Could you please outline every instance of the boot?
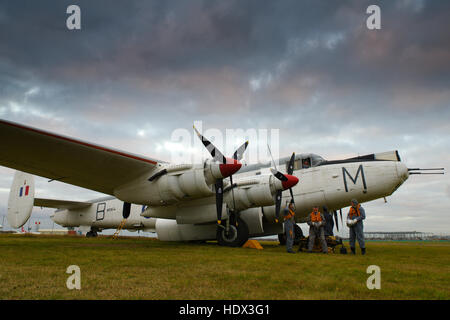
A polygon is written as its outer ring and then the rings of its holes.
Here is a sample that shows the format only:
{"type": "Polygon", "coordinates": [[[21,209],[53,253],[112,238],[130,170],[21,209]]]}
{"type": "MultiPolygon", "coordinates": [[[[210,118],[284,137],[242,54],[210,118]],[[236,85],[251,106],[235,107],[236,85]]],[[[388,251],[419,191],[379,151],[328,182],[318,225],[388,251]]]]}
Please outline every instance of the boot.
{"type": "Polygon", "coordinates": [[[361,248],[361,254],[364,255],[365,255],[366,251],[366,249],[365,248],[361,248]]]}
{"type": "Polygon", "coordinates": [[[351,251],[352,254],[356,254],[355,249],[355,247],[350,247],[351,251]]]}

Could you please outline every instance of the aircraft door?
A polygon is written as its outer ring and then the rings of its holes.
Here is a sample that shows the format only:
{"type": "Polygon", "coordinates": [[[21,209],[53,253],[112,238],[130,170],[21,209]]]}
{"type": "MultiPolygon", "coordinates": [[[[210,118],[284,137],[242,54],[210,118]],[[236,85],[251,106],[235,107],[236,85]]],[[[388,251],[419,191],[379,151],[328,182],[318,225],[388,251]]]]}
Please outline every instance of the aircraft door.
{"type": "Polygon", "coordinates": [[[129,217],[131,210],[131,203],[125,202],[124,201],[123,208],[123,218],[126,219],[129,217]]]}
{"type": "Polygon", "coordinates": [[[106,203],[104,202],[97,204],[96,217],[96,221],[103,220],[105,215],[106,205],[106,203]]]}

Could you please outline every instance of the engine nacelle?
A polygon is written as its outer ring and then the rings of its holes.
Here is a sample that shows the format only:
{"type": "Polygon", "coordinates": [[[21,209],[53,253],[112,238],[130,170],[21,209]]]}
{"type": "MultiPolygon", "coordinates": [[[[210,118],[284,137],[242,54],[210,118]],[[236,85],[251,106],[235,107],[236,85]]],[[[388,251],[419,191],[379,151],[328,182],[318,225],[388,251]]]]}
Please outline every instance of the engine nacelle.
{"type": "Polygon", "coordinates": [[[263,216],[262,210],[259,206],[258,208],[251,208],[240,212],[240,218],[245,221],[248,227],[250,236],[255,236],[263,234],[264,234],[263,219],[262,220],[263,216]]]}
{"type": "Polygon", "coordinates": [[[221,163],[211,160],[207,160],[202,164],[194,165],[188,164],[157,166],[159,167],[151,172],[151,176],[144,175],[137,179],[125,185],[119,187],[114,190],[114,195],[123,201],[132,203],[155,206],[165,206],[173,204],[181,200],[189,200],[209,196],[214,194],[213,186],[218,180],[229,176],[236,172],[241,168],[241,164],[237,160],[226,158],[226,163],[221,163]]]}
{"type": "Polygon", "coordinates": [[[207,160],[204,164],[194,165],[170,165],[165,167],[161,167],[158,172],[154,174],[155,178],[149,181],[149,176],[144,176],[134,181],[116,189],[114,193],[116,197],[125,201],[138,204],[142,204],[154,206],[165,206],[173,204],[183,199],[193,199],[201,197],[209,196],[214,194],[213,185],[218,178],[221,178],[219,165],[207,160]]]}
{"type": "Polygon", "coordinates": [[[177,224],[176,220],[162,219],[157,219],[156,224],[156,232],[159,240],[164,241],[182,241],[205,240],[212,240],[216,239],[216,233],[217,227],[215,224],[205,225],[181,224],[177,224]]]}
{"type": "Polygon", "coordinates": [[[242,180],[237,182],[237,186],[232,190],[226,192],[224,198],[229,208],[233,208],[238,211],[241,211],[250,208],[274,205],[275,201],[274,196],[277,189],[281,189],[281,182],[272,175],[266,175],[264,176],[260,176],[256,178],[252,178],[247,180],[242,180]],[[234,194],[234,202],[233,199],[233,192],[234,194]]]}

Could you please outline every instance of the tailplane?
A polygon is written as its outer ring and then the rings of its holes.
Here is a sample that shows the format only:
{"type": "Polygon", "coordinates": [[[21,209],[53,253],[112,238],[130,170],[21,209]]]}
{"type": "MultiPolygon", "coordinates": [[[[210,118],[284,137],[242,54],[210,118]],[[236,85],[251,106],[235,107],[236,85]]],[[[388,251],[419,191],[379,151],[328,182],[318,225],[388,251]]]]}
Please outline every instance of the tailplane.
{"type": "Polygon", "coordinates": [[[34,202],[34,196],[35,192],[34,179],[33,175],[24,172],[16,171],[14,177],[12,185],[10,191],[8,202],[8,206],[7,217],[9,225],[13,228],[19,228],[23,226],[28,220],[31,214],[33,208],[34,202]]]}

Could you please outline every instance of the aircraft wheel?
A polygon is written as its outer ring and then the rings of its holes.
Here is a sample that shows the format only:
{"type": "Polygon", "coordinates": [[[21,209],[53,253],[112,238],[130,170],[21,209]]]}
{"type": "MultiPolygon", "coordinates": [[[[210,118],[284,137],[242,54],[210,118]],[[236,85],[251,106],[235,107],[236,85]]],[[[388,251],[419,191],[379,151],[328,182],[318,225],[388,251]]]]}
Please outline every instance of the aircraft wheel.
{"type": "Polygon", "coordinates": [[[98,236],[97,231],[93,230],[90,231],[86,233],[86,237],[96,237],[98,236]]]}
{"type": "Polygon", "coordinates": [[[300,239],[304,237],[302,230],[296,223],[294,226],[294,244],[297,245],[300,243],[300,239]]]}
{"type": "Polygon", "coordinates": [[[249,234],[248,226],[244,221],[237,217],[237,226],[231,223],[228,234],[224,228],[217,226],[217,236],[218,244],[222,246],[239,247],[243,245],[248,240],[249,234]]]}

